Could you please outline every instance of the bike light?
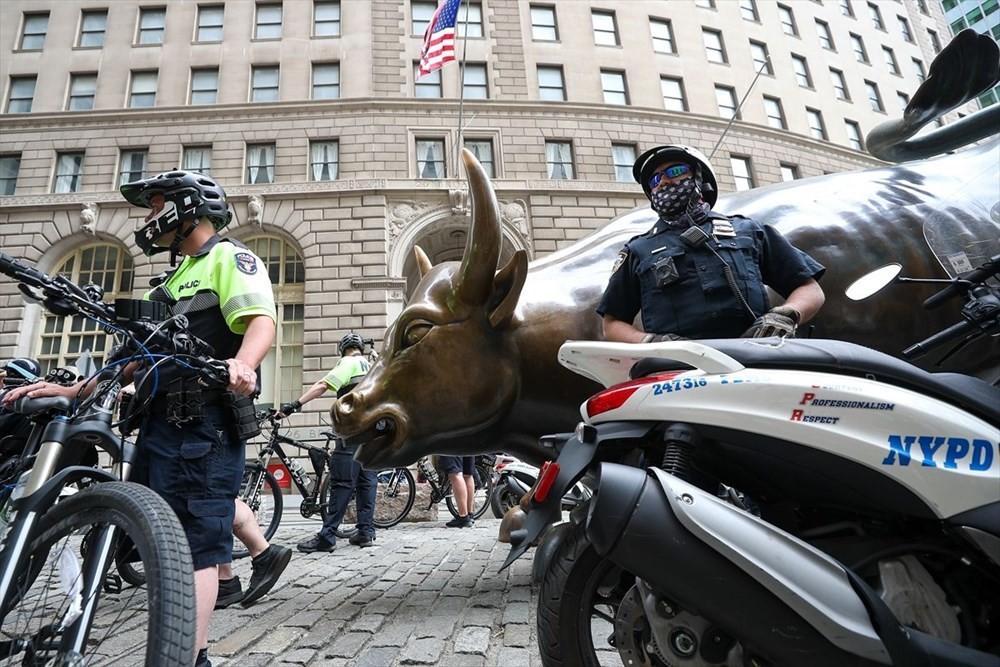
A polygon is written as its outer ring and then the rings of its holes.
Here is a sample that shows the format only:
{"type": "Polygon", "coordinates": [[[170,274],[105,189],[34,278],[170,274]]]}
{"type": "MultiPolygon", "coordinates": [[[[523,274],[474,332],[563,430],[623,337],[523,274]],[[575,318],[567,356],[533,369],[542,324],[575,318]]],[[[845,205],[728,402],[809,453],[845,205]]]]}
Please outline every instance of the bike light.
{"type": "Polygon", "coordinates": [[[603,413],[619,408],[641,387],[646,385],[669,380],[679,375],[682,371],[677,371],[647,376],[611,387],[602,391],[588,399],[586,403],[586,411],[588,416],[592,418],[603,413]]]}
{"type": "Polygon", "coordinates": [[[560,465],[556,462],[552,461],[548,461],[543,464],[540,473],[540,480],[533,497],[533,499],[540,503],[544,502],[559,473],[560,465]]]}

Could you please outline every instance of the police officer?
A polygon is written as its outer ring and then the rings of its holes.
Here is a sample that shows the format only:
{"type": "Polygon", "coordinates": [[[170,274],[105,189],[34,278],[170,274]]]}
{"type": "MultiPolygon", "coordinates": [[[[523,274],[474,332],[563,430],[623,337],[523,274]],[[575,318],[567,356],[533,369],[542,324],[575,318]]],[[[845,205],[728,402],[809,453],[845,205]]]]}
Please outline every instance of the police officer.
{"type": "MultiPolygon", "coordinates": [[[[313,537],[296,545],[299,550],[306,553],[319,552],[333,552],[336,548],[336,531],[342,521],[352,494],[356,495],[358,533],[349,539],[349,543],[361,547],[373,547],[376,537],[373,520],[377,491],[377,479],[375,471],[364,470],[353,458],[358,446],[346,446],[338,440],[337,446],[330,456],[331,479],[329,508],[324,520],[322,529],[313,537]]],[[[352,332],[342,337],[338,347],[341,358],[332,370],[308,389],[298,400],[282,405],[277,415],[280,419],[299,411],[304,404],[324,394],[329,390],[336,391],[338,398],[349,392],[370,369],[370,362],[363,356],[364,340],[359,334],[352,332]]]]}
{"type": "Polygon", "coordinates": [[[793,336],[797,326],[812,318],[825,301],[818,280],[826,269],[806,254],[798,250],[770,226],[739,215],[725,216],[711,210],[718,197],[717,181],[713,169],[703,154],[687,145],[663,145],[644,152],[634,164],[633,175],[660,216],[651,230],[630,240],[616,258],[608,285],[596,311],[602,316],[605,339],[624,342],[648,342],[665,340],[777,336],[793,336]],[[771,308],[765,283],[784,297],[784,304],[771,308]],[[643,332],[632,325],[640,311],[643,332]]]}

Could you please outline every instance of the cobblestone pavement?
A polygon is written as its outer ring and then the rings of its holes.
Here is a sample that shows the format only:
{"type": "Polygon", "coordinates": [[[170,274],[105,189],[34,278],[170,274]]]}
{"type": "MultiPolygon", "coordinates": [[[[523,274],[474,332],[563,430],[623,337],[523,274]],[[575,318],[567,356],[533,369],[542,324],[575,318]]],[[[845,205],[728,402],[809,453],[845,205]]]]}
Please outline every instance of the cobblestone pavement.
{"type": "MultiPolygon", "coordinates": [[[[541,665],[535,638],[535,613],[530,583],[531,565],[530,553],[503,572],[498,572],[510,546],[496,541],[499,522],[489,511],[471,528],[446,528],[443,521],[451,518],[445,511],[443,520],[403,524],[379,532],[375,547],[361,549],[339,539],[335,553],[295,554],[278,585],[261,601],[246,610],[237,605],[213,614],[209,654],[216,667],[245,667],[279,665],[386,667],[409,665],[535,667],[541,665]]],[[[295,520],[287,515],[272,542],[291,547],[314,534],[320,525],[318,521],[295,520]]],[[[250,562],[246,558],[233,566],[245,587],[250,575],[250,562]]]]}

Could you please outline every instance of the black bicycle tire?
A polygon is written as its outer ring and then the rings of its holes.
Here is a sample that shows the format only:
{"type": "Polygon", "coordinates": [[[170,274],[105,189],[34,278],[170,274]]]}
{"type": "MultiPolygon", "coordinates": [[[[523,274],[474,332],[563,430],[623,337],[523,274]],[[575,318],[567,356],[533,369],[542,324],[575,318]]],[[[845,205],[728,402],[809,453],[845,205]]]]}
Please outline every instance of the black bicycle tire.
{"type": "Polygon", "coordinates": [[[406,494],[407,499],[401,512],[395,516],[382,520],[379,519],[380,514],[376,505],[375,518],[373,522],[376,528],[385,529],[396,525],[403,521],[409,514],[415,502],[416,492],[416,484],[412,474],[407,468],[381,470],[376,475],[381,475],[385,472],[394,473],[398,470],[402,477],[400,484],[400,488],[405,484],[408,490],[406,494]]]}
{"type": "MultiPolygon", "coordinates": [[[[479,519],[491,506],[490,500],[492,495],[494,483],[492,476],[487,466],[476,465],[474,479],[478,478],[484,482],[476,485],[476,496],[478,497],[481,490],[485,490],[485,497],[481,505],[472,512],[470,514],[473,519],[479,519]]],[[[453,517],[458,518],[459,516],[453,493],[446,498],[446,504],[453,517]]]]}
{"type": "MultiPolygon", "coordinates": [[[[251,475],[263,474],[264,484],[261,488],[260,494],[269,493],[273,500],[271,517],[267,526],[260,526],[265,540],[270,540],[277,532],[283,513],[283,496],[278,481],[268,470],[264,469],[257,463],[245,465],[245,477],[248,470],[251,475]]],[[[237,548],[238,540],[234,537],[234,545],[231,557],[235,560],[245,558],[250,555],[246,548],[237,548]]],[[[243,492],[240,497],[255,513],[256,519],[256,509],[243,492]]],[[[256,488],[256,481],[252,485],[248,484],[243,488],[256,488]]]]}
{"type": "MultiPolygon", "coordinates": [[[[168,666],[188,667],[195,652],[196,615],[193,567],[187,538],[174,512],[162,497],[146,487],[127,482],[104,482],[81,491],[51,507],[39,520],[38,528],[28,548],[31,555],[22,574],[14,574],[21,593],[5,616],[5,631],[14,636],[25,613],[18,614],[18,608],[32,599],[31,593],[55,544],[63,539],[84,534],[94,524],[108,523],[116,526],[133,541],[143,564],[147,585],[137,606],[149,614],[139,626],[145,626],[145,666],[150,667],[168,666]]],[[[101,662],[94,651],[102,640],[96,636],[95,626],[86,645],[87,654],[101,662]]],[[[99,592],[96,606],[123,603],[122,594],[109,601],[99,592]]],[[[118,640],[126,633],[101,626],[104,637],[118,640]]],[[[117,651],[135,652],[135,647],[121,644],[112,642],[117,651]]],[[[117,615],[134,623],[135,613],[117,615]]],[[[48,590],[41,598],[48,601],[48,590]]],[[[52,622],[46,614],[43,619],[52,622]]]]}

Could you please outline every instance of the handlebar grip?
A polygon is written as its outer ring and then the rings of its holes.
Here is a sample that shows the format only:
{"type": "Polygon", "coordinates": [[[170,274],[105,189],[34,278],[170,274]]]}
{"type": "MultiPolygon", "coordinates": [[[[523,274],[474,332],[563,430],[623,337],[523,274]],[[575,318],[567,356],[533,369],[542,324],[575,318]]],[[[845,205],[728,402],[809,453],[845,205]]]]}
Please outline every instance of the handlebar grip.
{"type": "Polygon", "coordinates": [[[905,359],[912,359],[921,356],[934,348],[958,339],[979,328],[974,324],[966,320],[963,320],[903,350],[902,354],[905,359]]]}
{"type": "Polygon", "coordinates": [[[925,300],[923,306],[926,310],[934,309],[957,295],[967,293],[970,288],[985,281],[1000,271],[1000,255],[996,255],[982,265],[964,274],[955,281],[925,300]]]}

